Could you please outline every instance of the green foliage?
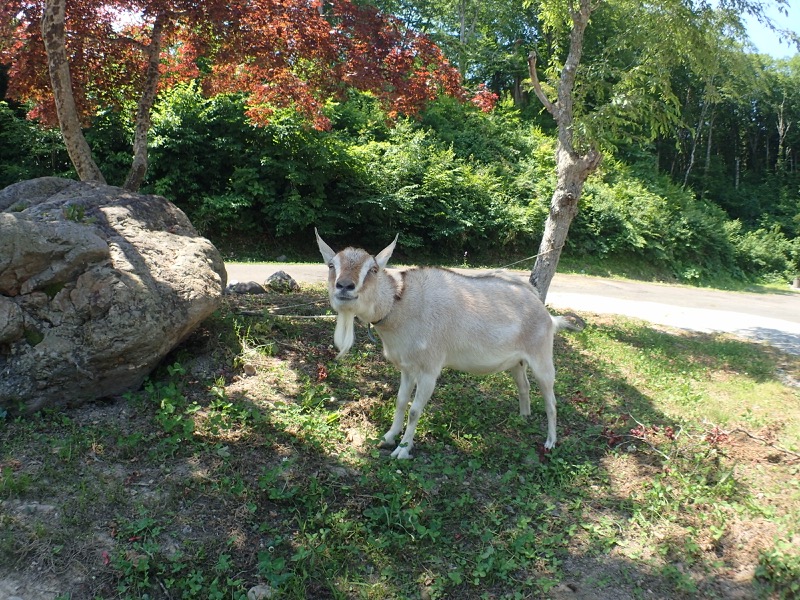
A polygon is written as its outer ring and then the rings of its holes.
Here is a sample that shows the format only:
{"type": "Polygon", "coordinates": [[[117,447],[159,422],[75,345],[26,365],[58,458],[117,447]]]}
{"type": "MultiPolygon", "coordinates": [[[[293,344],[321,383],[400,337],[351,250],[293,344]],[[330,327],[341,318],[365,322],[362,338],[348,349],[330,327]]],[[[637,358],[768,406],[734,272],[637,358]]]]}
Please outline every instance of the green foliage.
{"type": "Polygon", "coordinates": [[[92,153],[106,180],[111,185],[123,186],[131,165],[133,136],[132,125],[130,118],[131,111],[125,112],[110,108],[106,108],[94,116],[91,127],[86,130],[84,135],[92,150],[92,153]]]}
{"type": "MultiPolygon", "coordinates": [[[[161,437],[159,449],[169,455],[176,453],[180,447],[193,439],[196,427],[194,415],[201,407],[195,402],[191,402],[187,399],[180,386],[175,380],[164,382],[148,380],[144,386],[144,396],[157,407],[154,418],[161,431],[161,437]]],[[[167,370],[171,376],[182,375],[186,373],[178,362],[168,367],[167,370]]]]}
{"type": "MultiPolygon", "coordinates": [[[[351,92],[345,100],[326,107],[334,128],[326,133],[314,130],[292,111],[278,111],[267,128],[253,127],[246,119],[244,98],[230,95],[204,98],[197,86],[187,85],[164,91],[154,113],[149,175],[143,190],[163,194],[184,209],[197,228],[227,253],[261,259],[277,255],[264,248],[281,248],[277,253],[316,259],[308,240],[312,226],[318,227],[337,243],[358,243],[368,248],[381,248],[394,233],[402,234],[401,259],[408,261],[507,265],[536,251],[555,185],[554,140],[506,99],[489,114],[447,97],[433,102],[417,121],[401,120],[390,127],[378,102],[370,94],[351,92]]],[[[797,202],[790,172],[764,183],[747,180],[731,191],[728,176],[712,165],[703,177],[710,187],[703,198],[658,172],[649,152],[630,144],[621,144],[620,159],[607,156],[600,170],[585,185],[578,214],[569,234],[565,256],[571,262],[615,265],[692,283],[763,280],[790,281],[800,269],[797,202]]],[[[130,133],[117,112],[99,113],[88,135],[100,163],[113,184],[127,173],[130,133]]],[[[0,117],[8,123],[1,152],[16,154],[49,133],[24,121],[3,105],[0,117]]],[[[36,175],[40,153],[0,160],[9,181],[36,175]]],[[[80,222],[82,218],[78,208],[65,217],[80,222]]]]}
{"type": "MultiPolygon", "coordinates": [[[[231,96],[204,99],[195,87],[184,85],[165,94],[156,111],[149,188],[176,201],[205,235],[234,249],[255,239],[278,239],[292,247],[297,239],[298,254],[309,256],[308,233],[313,225],[346,243],[356,237],[365,248],[381,247],[394,232],[402,233],[405,260],[509,262],[508,256],[527,256],[537,246],[555,184],[554,139],[527,120],[507,101],[489,114],[448,98],[434,101],[419,121],[399,121],[390,129],[379,106],[370,95],[353,93],[346,100],[328,107],[334,129],[330,132],[311,131],[294,113],[278,113],[267,128],[254,128],[245,119],[243,99],[231,96]]],[[[600,172],[588,180],[568,241],[569,256],[656,265],[655,270],[671,278],[697,283],[726,278],[791,277],[793,240],[768,227],[754,232],[734,224],[718,206],[676,185],[667,177],[655,173],[648,155],[629,151],[629,163],[607,158],[600,172]]]]}
{"type": "Polygon", "coordinates": [[[267,234],[281,236],[292,235],[320,221],[325,213],[335,212],[336,199],[348,189],[350,176],[343,149],[335,137],[311,129],[299,116],[288,110],[277,113],[268,127],[258,128],[246,122],[244,99],[234,96],[219,96],[206,100],[195,86],[179,86],[164,95],[155,112],[153,122],[152,166],[148,174],[148,188],[171,199],[184,209],[199,230],[214,237],[235,234],[267,234]]]}
{"type": "Polygon", "coordinates": [[[734,274],[743,273],[734,266],[735,245],[726,227],[727,219],[719,208],[696,198],[691,192],[682,190],[665,178],[639,173],[619,163],[607,164],[601,173],[587,182],[582,199],[581,210],[570,232],[569,244],[581,253],[596,256],[623,256],[660,264],[677,279],[692,282],[707,280],[721,270],[734,274]]]}
{"type": "Polygon", "coordinates": [[[755,575],[776,597],[789,600],[800,598],[800,554],[796,546],[785,540],[778,540],[775,546],[761,555],[755,575]]]}
{"type": "Polygon", "coordinates": [[[780,279],[791,279],[800,272],[800,251],[800,238],[788,239],[777,224],[767,229],[761,228],[754,231],[741,232],[741,225],[737,220],[727,226],[736,245],[736,257],[738,265],[744,272],[751,274],[773,275],[780,279]]]}
{"type": "Polygon", "coordinates": [[[510,229],[511,220],[504,208],[512,203],[503,188],[503,182],[489,170],[457,157],[454,151],[436,140],[431,133],[406,123],[397,125],[386,142],[373,141],[350,149],[354,161],[363,166],[363,178],[367,192],[354,206],[369,236],[378,239],[386,238],[386,231],[403,231],[404,247],[421,249],[432,241],[440,251],[486,250],[504,236],[504,231],[510,229]]]}
{"type": "Polygon", "coordinates": [[[10,108],[7,103],[0,101],[0,189],[22,180],[51,175],[71,176],[73,172],[62,140],[58,131],[41,127],[37,124],[25,119],[23,114],[10,108]]]}

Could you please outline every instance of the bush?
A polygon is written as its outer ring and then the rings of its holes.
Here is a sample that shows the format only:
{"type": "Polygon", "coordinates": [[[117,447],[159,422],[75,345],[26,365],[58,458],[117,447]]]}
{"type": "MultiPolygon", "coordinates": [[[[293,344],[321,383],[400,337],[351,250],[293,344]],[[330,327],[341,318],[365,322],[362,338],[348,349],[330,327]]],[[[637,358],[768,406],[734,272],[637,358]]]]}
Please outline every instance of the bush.
{"type": "Polygon", "coordinates": [[[672,273],[677,279],[696,282],[713,277],[721,270],[731,273],[735,268],[735,248],[725,228],[726,218],[721,209],[698,199],[690,192],[681,189],[664,178],[656,178],[635,174],[623,164],[606,161],[604,169],[586,183],[581,202],[581,209],[570,231],[569,244],[576,252],[601,258],[611,256],[646,261],[672,273]]]}
{"type": "Polygon", "coordinates": [[[0,189],[17,182],[38,177],[54,175],[63,176],[75,176],[70,162],[59,131],[42,127],[35,123],[27,120],[11,108],[7,103],[0,101],[0,189]]]}
{"type": "MultiPolygon", "coordinates": [[[[327,132],[315,131],[292,110],[277,111],[268,127],[254,127],[247,121],[245,98],[233,95],[204,98],[196,86],[183,84],[163,93],[153,114],[149,171],[143,190],[164,195],[181,207],[200,231],[222,247],[235,245],[241,254],[266,241],[280,243],[281,253],[307,256],[312,226],[318,226],[330,239],[379,249],[397,232],[402,233],[403,260],[461,262],[466,252],[471,262],[508,263],[533,251],[538,245],[555,185],[555,139],[523,119],[508,102],[488,114],[449,98],[437,99],[418,120],[401,120],[390,127],[378,101],[367,93],[352,92],[345,101],[327,106],[333,129],[327,132]]],[[[647,153],[624,163],[607,156],[601,170],[588,180],[567,242],[572,258],[652,265],[652,271],[695,282],[776,274],[782,277],[798,271],[800,242],[792,239],[793,197],[783,196],[781,229],[767,221],[753,232],[717,207],[657,174],[647,153]]],[[[99,114],[89,136],[104,173],[114,182],[126,174],[130,159],[129,133],[115,113],[99,114]]],[[[13,121],[3,129],[5,151],[17,156],[32,135],[29,123],[13,121]]],[[[21,156],[0,161],[9,183],[35,174],[21,156]]],[[[10,117],[7,108],[0,111],[2,124],[10,117]]]]}
{"type": "Polygon", "coordinates": [[[757,230],[742,232],[741,222],[733,221],[728,227],[732,239],[736,247],[736,261],[739,268],[749,275],[773,276],[782,279],[791,279],[797,275],[800,262],[800,237],[790,241],[781,231],[779,226],[775,225],[768,229],[761,228],[757,230]]]}
{"type": "Polygon", "coordinates": [[[507,183],[488,168],[457,157],[452,148],[444,145],[428,130],[414,128],[410,123],[400,123],[390,134],[390,139],[384,142],[373,141],[350,148],[350,155],[360,167],[364,184],[364,195],[353,204],[353,211],[368,237],[385,239],[387,231],[402,231],[405,249],[434,250],[440,257],[465,252],[482,253],[508,242],[528,215],[523,205],[515,205],[509,194],[507,183]]]}
{"type": "Polygon", "coordinates": [[[238,96],[218,96],[211,99],[204,99],[195,86],[180,86],[173,89],[158,106],[153,119],[153,140],[148,185],[150,189],[171,199],[185,210],[197,228],[210,237],[223,237],[234,234],[251,233],[290,236],[308,228],[336,211],[334,207],[352,178],[344,147],[335,136],[313,130],[292,111],[278,112],[268,127],[260,128],[250,125],[245,116],[245,101],[238,96]]]}
{"type": "Polygon", "coordinates": [[[85,132],[86,139],[92,150],[93,155],[108,184],[119,186],[123,185],[131,167],[133,150],[132,146],[133,135],[132,124],[128,116],[117,110],[107,109],[97,114],[92,121],[92,127],[85,132]]]}

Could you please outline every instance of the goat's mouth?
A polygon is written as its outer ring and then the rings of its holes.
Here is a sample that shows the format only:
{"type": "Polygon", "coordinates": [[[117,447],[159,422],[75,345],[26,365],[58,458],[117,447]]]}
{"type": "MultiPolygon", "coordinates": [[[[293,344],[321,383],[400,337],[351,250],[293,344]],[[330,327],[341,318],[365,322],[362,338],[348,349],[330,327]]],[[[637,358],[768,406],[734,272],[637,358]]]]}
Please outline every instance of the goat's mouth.
{"type": "Polygon", "coordinates": [[[341,293],[334,296],[335,299],[340,302],[350,302],[355,300],[358,299],[358,296],[351,296],[345,293],[341,293]]]}

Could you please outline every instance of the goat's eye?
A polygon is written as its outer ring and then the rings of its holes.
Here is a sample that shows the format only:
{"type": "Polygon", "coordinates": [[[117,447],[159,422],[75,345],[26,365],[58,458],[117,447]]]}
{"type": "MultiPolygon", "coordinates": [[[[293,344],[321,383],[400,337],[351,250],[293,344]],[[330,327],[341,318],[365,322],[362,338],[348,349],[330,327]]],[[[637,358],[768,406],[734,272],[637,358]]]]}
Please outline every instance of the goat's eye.
{"type": "Polygon", "coordinates": [[[373,274],[377,274],[378,270],[378,267],[376,266],[372,266],[374,267],[370,268],[370,273],[373,274]]]}
{"type": "Polygon", "coordinates": [[[334,269],[334,267],[333,263],[329,263],[328,266],[329,269],[332,270],[334,269]]]}

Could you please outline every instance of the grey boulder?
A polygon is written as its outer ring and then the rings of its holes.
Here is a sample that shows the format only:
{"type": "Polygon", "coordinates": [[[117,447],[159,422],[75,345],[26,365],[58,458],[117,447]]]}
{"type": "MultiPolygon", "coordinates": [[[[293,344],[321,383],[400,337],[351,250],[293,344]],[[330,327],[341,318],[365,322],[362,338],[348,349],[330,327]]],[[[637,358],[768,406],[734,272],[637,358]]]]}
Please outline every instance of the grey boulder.
{"type": "Polygon", "coordinates": [[[139,386],[164,356],[176,346],[219,306],[227,278],[223,260],[214,246],[198,234],[183,212],[163,197],[137,194],[112,186],[50,177],[21,182],[0,191],[0,409],[26,412],[50,406],[66,406],[121,393],[139,386]]]}

